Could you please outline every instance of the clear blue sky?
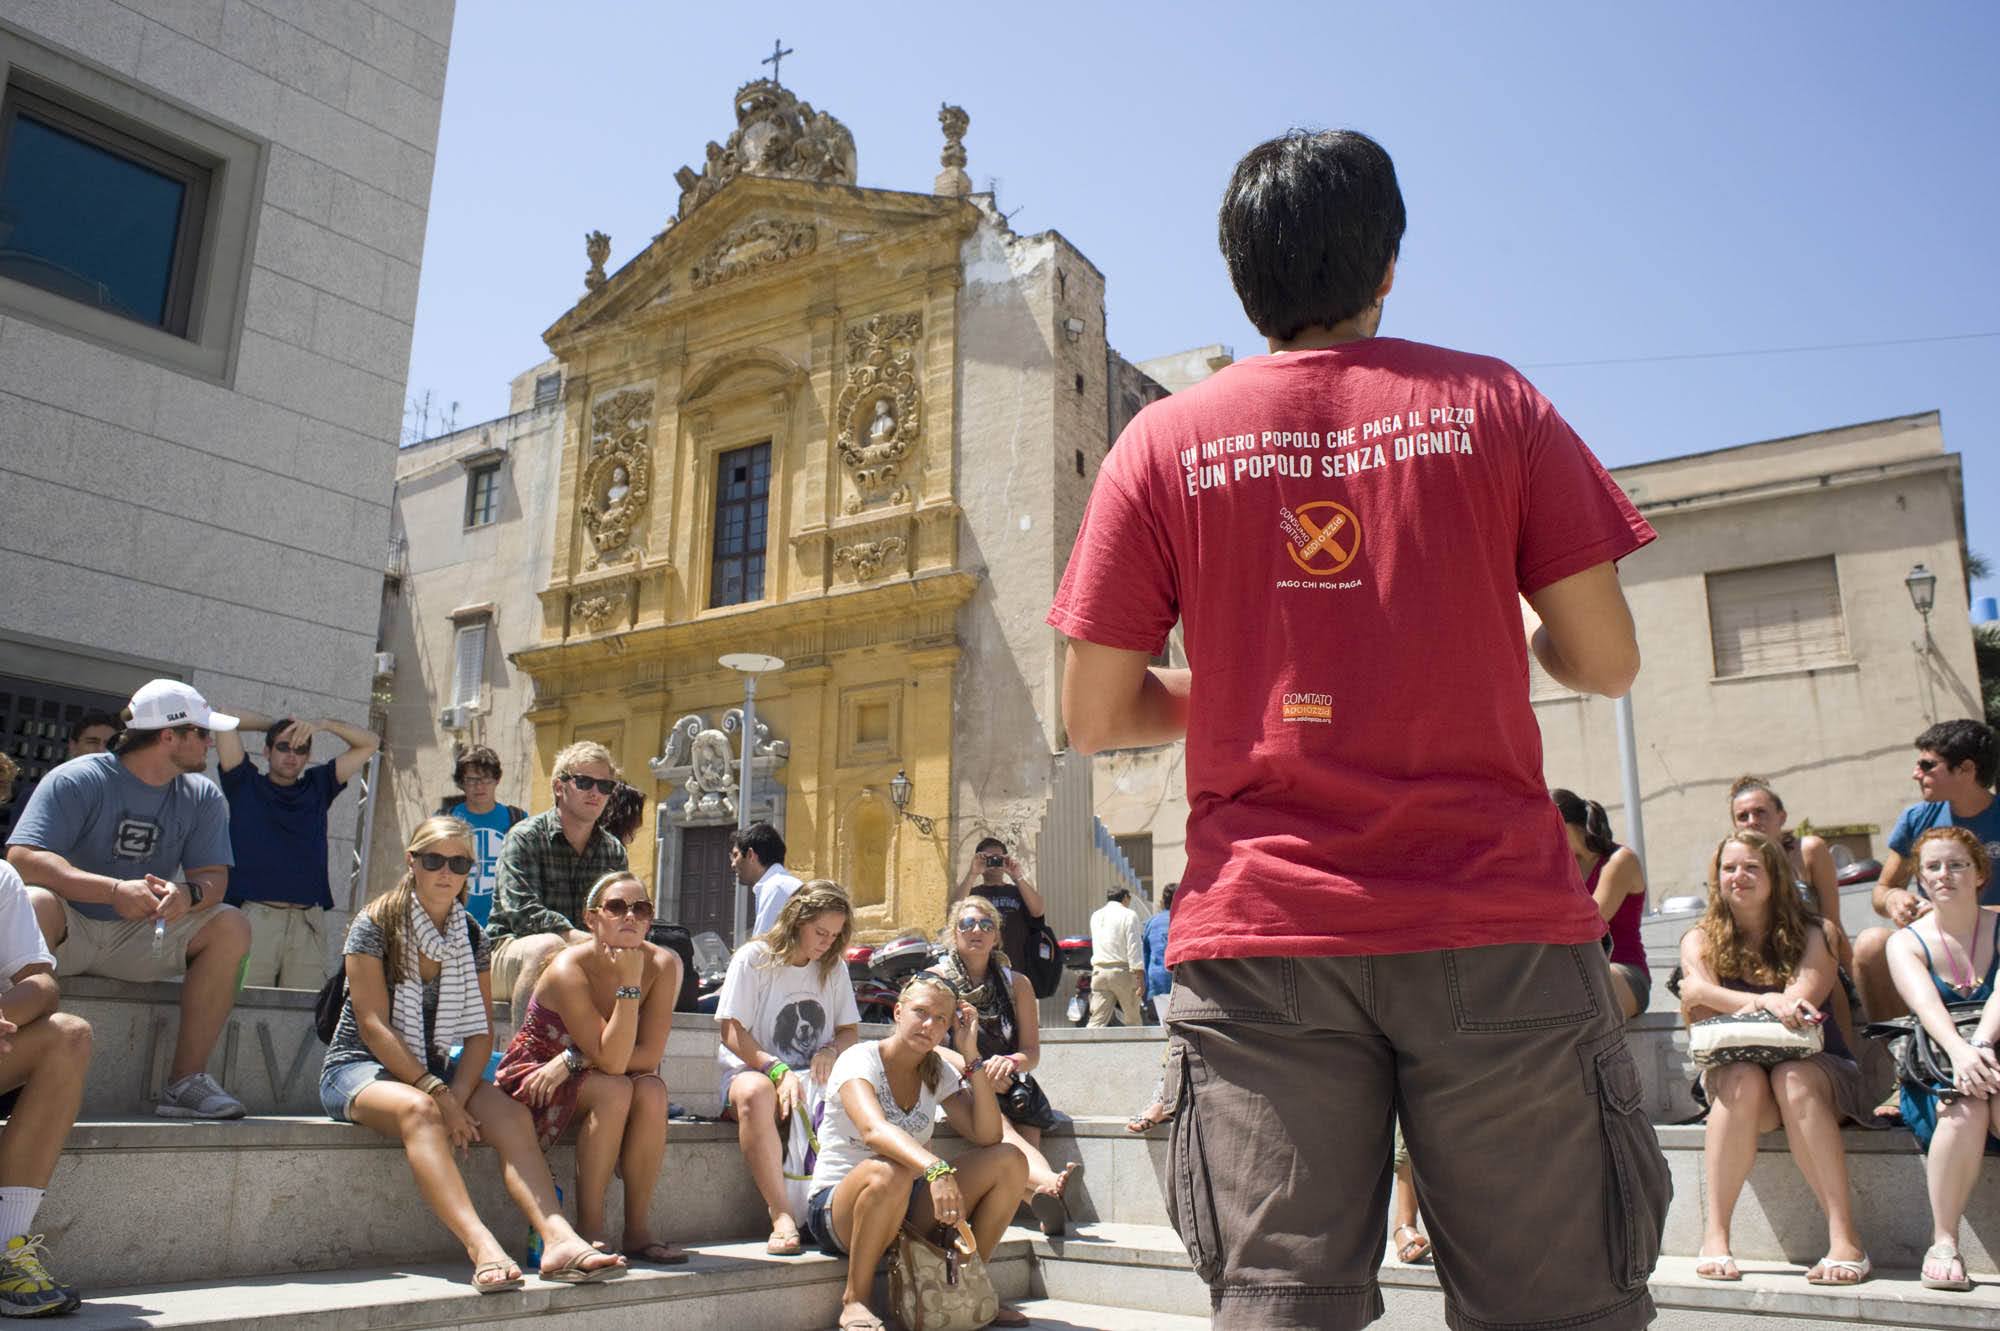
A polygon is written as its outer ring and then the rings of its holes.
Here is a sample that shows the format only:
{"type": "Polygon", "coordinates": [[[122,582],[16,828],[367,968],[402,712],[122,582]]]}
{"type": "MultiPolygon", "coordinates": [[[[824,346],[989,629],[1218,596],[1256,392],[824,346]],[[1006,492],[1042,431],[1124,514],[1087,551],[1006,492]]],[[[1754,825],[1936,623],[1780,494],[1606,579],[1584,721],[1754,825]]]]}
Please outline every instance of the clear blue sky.
{"type": "Polygon", "coordinates": [[[1363,128],[1394,154],[1411,219],[1383,332],[1503,356],[1527,371],[1611,465],[1937,408],[1948,448],[1962,454],[1971,547],[2000,561],[2000,338],[1907,342],[2000,331],[1999,3],[1335,4],[1245,6],[1018,3],[962,9],[459,0],[410,372],[412,390],[459,403],[460,425],[505,413],[505,380],[546,355],[539,334],[582,294],[585,230],[610,232],[614,270],[666,224],[679,197],[672,173],[733,127],[732,95],[783,36],[783,82],[853,131],[863,186],[926,191],[937,169],[939,103],[967,108],[969,173],[982,190],[993,178],[1018,230],[1059,229],[1106,274],[1110,341],[1131,360],[1221,341],[1245,356],[1264,349],[1236,303],[1214,243],[1214,207],[1231,164],[1250,144],[1293,125],[1363,128]],[[1759,349],[1898,342],[1857,349],[1714,357],[1759,349]]]}

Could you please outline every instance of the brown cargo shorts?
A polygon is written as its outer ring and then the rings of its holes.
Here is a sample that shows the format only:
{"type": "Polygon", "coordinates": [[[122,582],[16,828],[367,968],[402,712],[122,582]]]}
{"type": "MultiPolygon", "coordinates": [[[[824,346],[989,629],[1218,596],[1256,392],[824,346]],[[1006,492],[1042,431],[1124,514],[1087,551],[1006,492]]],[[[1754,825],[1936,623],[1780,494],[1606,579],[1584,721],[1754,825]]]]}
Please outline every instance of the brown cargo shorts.
{"type": "Polygon", "coordinates": [[[1446,1323],[1459,1331],[1614,1331],[1646,1326],[1656,1315],[1646,1282],[1658,1255],[1672,1185],[1643,1101],[1601,947],[1526,944],[1370,957],[1278,957],[1186,962],[1175,968],[1165,1103],[1173,1108],[1168,1211],[1212,1297],[1214,1327],[1352,1331],[1383,1315],[1376,1274],[1384,1258],[1394,1121],[1400,1116],[1447,1306],[1446,1323]]]}

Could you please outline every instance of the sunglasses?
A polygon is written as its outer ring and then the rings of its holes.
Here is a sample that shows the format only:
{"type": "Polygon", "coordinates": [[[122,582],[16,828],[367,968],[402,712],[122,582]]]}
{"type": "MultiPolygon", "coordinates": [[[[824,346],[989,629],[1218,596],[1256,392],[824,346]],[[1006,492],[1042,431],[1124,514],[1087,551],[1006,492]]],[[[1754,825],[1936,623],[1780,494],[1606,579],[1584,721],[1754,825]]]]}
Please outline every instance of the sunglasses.
{"type": "Polygon", "coordinates": [[[991,919],[982,916],[978,917],[964,917],[955,922],[957,930],[963,932],[974,932],[989,933],[997,931],[997,926],[991,919]]]}
{"type": "Polygon", "coordinates": [[[594,909],[616,920],[625,919],[628,915],[637,920],[650,920],[655,915],[655,907],[650,900],[642,898],[630,902],[620,899],[609,899],[601,901],[594,909]]]}
{"type": "Polygon", "coordinates": [[[172,727],[174,733],[183,736],[192,734],[207,741],[210,737],[210,730],[204,727],[189,725],[172,727]]]}
{"type": "Polygon", "coordinates": [[[1918,770],[1928,773],[1938,768],[1947,766],[1944,760],[1935,758],[1924,758],[1916,760],[1915,764],[1918,770]]]}
{"type": "Polygon", "coordinates": [[[565,774],[561,779],[568,782],[577,790],[582,792],[601,791],[608,796],[612,794],[620,783],[616,778],[597,778],[576,774],[565,774]]]}
{"type": "Polygon", "coordinates": [[[489,772],[482,772],[468,771],[462,777],[460,783],[463,787],[475,784],[492,784],[498,781],[499,777],[489,772]]]}
{"type": "Polygon", "coordinates": [[[293,744],[281,740],[272,742],[269,747],[273,752],[299,756],[310,756],[311,740],[293,744]]]}
{"type": "Polygon", "coordinates": [[[474,865],[473,857],[458,855],[448,856],[434,852],[420,852],[413,855],[414,862],[427,872],[435,872],[448,868],[452,873],[462,876],[467,874],[474,865]]]}

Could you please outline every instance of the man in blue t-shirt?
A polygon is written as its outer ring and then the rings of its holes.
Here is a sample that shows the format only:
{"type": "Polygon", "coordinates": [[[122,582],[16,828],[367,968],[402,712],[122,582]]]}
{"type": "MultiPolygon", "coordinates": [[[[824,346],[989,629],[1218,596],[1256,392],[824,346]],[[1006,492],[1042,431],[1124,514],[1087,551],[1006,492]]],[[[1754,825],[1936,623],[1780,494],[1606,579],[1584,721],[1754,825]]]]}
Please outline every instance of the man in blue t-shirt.
{"type": "Polygon", "coordinates": [[[213,711],[199,692],[179,680],[157,679],[140,688],[124,711],[113,751],[74,758],[52,769],[35,787],[8,837],[7,860],[26,882],[44,936],[55,953],[59,978],[82,974],[135,982],[181,979],[179,1033],[157,1112],[162,1118],[239,1119],[246,1109],[204,1071],[234,1004],[239,966],[249,947],[251,928],[241,912],[225,904],[233,860],[226,801],[203,772],[212,734],[234,730],[239,718],[213,711]]]}
{"type": "Polygon", "coordinates": [[[492,748],[479,744],[466,749],[458,758],[453,775],[463,797],[455,800],[447,797],[438,809],[441,814],[461,819],[474,830],[475,865],[466,882],[465,908],[483,928],[490,918],[497,886],[497,869],[499,852],[509,828],[527,816],[523,808],[497,803],[497,787],[503,773],[500,758],[492,748]]]}
{"type": "MultiPolygon", "coordinates": [[[[2000,765],[2000,745],[1992,729],[1979,721],[1963,719],[1935,723],[1915,739],[1918,754],[1912,775],[1923,798],[1902,811],[1888,837],[1888,850],[1873,895],[1873,908],[1899,929],[1932,909],[1920,883],[1913,883],[1910,853],[1918,837],[1935,826],[1965,826],[1985,844],[1990,855],[2000,859],[2000,804],[1992,790],[2000,765]]],[[[1855,976],[1870,1020],[1888,1020],[1908,1013],[1887,969],[1886,946],[1893,929],[1877,927],[1863,931],[1854,941],[1855,976]]],[[[2000,874],[1993,875],[1982,895],[1982,905],[2000,910],[2000,874]]]]}
{"type": "Polygon", "coordinates": [[[264,732],[268,775],[248,759],[238,731],[218,734],[216,744],[222,790],[228,801],[235,862],[227,899],[251,919],[253,937],[243,981],[246,985],[318,989],[330,968],[324,916],[333,906],[329,877],[328,810],[348,782],[380,747],[380,739],[369,731],[330,719],[314,721],[268,717],[244,710],[241,729],[264,732]],[[346,751],[330,762],[309,766],[313,737],[323,730],[346,743],[346,751]]]}

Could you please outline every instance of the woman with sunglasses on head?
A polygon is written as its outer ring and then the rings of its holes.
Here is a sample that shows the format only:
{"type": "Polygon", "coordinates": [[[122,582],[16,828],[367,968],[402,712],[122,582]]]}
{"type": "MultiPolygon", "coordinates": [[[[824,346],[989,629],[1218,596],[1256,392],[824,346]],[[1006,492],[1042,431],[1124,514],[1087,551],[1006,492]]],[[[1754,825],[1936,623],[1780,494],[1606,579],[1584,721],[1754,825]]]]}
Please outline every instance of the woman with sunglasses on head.
{"type": "MultiPolygon", "coordinates": [[[[994,1066],[980,1057],[977,1011],[941,975],[924,970],[907,981],[894,1008],[894,1031],[884,1040],[857,1043],[838,1058],[829,1078],[827,1110],[807,1206],[809,1233],[827,1255],[849,1259],[839,1327],[844,1331],[882,1331],[884,1325],[867,1306],[878,1264],[907,1218],[918,1227],[970,1225],[979,1257],[989,1260],[1016,1209],[1027,1178],[1027,1161],[1017,1146],[1005,1140],[994,1066]],[[968,1148],[947,1161],[932,1152],[930,1144],[939,1110],[968,1148]]],[[[1022,1312],[1002,1306],[991,1325],[1028,1325],[1022,1312]]]]}
{"type": "Polygon", "coordinates": [[[407,871],[397,885],[356,915],[343,949],[347,993],[320,1079],[321,1103],[329,1116],[402,1141],[424,1200],[463,1245],[475,1267],[472,1285],[483,1294],[520,1288],[523,1273],[476,1212],[453,1154],[478,1141],[499,1151],[508,1193],[543,1239],[542,1279],[576,1284],[623,1274],[625,1259],[597,1251],[565,1219],[528,1110],[480,1079],[491,1049],[489,950],[484,933],[463,908],[463,894],[475,851],[471,828],[454,818],[431,817],[417,827],[406,849],[407,871]],[[456,1043],[464,1046],[455,1065],[446,1053],[456,1043]]]}
{"type": "Polygon", "coordinates": [[[1923,1261],[1921,1283],[1928,1288],[1961,1291],[1973,1288],[1957,1247],[1959,1227],[1980,1170],[1982,1154],[2000,1154],[2000,1064],[1993,1047],[2000,1034],[2000,998],[1996,998],[1996,975],[2000,975],[2000,916],[1982,912],[1978,899],[1992,872],[1992,861],[1980,839],[1964,827],[1950,826],[1923,832],[1911,850],[1918,879],[1933,909],[1893,934],[1886,955],[1898,993],[1952,1067],[1953,1096],[1901,1087],[1901,1115],[1927,1153],[1926,1171],[1935,1238],[1923,1261]],[[1985,1003],[1980,1021],[1970,1038],[1959,1032],[1945,1004],[1985,1003]]]}
{"type": "Polygon", "coordinates": [[[618,1250],[631,1259],[662,1265],[687,1261],[684,1251],[652,1238],[648,1215],[665,1148],[669,1093],[659,1073],[682,974],[679,956],[645,941],[655,910],[645,886],[630,873],[614,871],[599,878],[586,896],[582,923],[592,937],[557,954],[538,980],[527,1009],[496,1074],[496,1085],[532,1110],[536,1136],[546,1151],[576,1119],[577,1212],[582,1234],[594,1242],[607,1241],[606,1195],[615,1166],[624,1181],[624,1225],[618,1250]]]}
{"type": "Polygon", "coordinates": [[[771,1221],[766,1251],[775,1255],[798,1255],[804,1246],[785,1186],[783,1132],[792,1114],[809,1112],[808,1077],[824,1089],[838,1056],[857,1041],[860,1017],[843,956],[852,928],[850,899],[837,883],[819,878],[805,883],[788,899],[770,930],[741,947],[732,958],[717,1001],[722,1117],[738,1123],[739,1145],[771,1221]]]}
{"type": "Polygon", "coordinates": [[[1703,1144],[1707,1224],[1694,1273],[1703,1280],[1738,1281],[1743,1276],[1729,1249],[1732,1211],[1756,1159],[1758,1135],[1783,1126],[1793,1159],[1828,1219],[1828,1253],[1805,1274],[1809,1284],[1846,1287],[1868,1279],[1872,1269],[1858,1233],[1840,1129],[1842,1119],[1868,1126],[1859,1068],[1824,1006],[1835,985],[1834,962],[1823,936],[1791,882],[1789,863],[1780,844],[1753,831],[1739,830],[1720,841],[1711,864],[1707,911],[1681,941],[1683,1019],[1691,1023],[1713,1017],[1766,1014],[1791,1031],[1823,1030],[1823,1049],[1767,1066],[1751,1061],[1721,1062],[1701,1074],[1709,1107],[1703,1144]]]}
{"type": "Polygon", "coordinates": [[[1039,1060],[1038,1006],[1029,980],[1011,969],[999,943],[1002,918],[998,907],[984,896],[970,895],[952,907],[953,921],[941,941],[946,955],[931,971],[949,981],[978,1014],[977,1040],[980,1063],[990,1071],[1000,1098],[1004,1138],[1020,1149],[1030,1165],[1025,1198],[1047,1235],[1064,1234],[1068,1217],[1064,1191],[1072,1174],[1082,1167],[1075,1162],[1056,1172],[1039,1147],[1042,1133],[1064,1121],[1031,1075],[1039,1060]]]}

